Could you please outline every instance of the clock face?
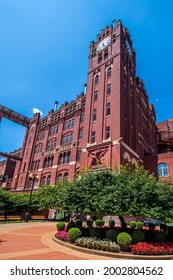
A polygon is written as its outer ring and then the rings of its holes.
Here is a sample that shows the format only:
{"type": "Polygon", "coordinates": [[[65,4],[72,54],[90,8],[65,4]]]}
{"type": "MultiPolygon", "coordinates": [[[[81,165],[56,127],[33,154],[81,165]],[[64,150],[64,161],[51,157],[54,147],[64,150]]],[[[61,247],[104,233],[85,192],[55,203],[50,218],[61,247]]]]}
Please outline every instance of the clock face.
{"type": "Polygon", "coordinates": [[[129,54],[131,55],[129,56],[132,56],[132,52],[129,42],[127,40],[125,41],[126,47],[127,49],[129,54]]]}
{"type": "Polygon", "coordinates": [[[107,37],[100,42],[97,47],[97,51],[101,51],[102,50],[109,45],[110,41],[110,37],[111,36],[107,37]]]}

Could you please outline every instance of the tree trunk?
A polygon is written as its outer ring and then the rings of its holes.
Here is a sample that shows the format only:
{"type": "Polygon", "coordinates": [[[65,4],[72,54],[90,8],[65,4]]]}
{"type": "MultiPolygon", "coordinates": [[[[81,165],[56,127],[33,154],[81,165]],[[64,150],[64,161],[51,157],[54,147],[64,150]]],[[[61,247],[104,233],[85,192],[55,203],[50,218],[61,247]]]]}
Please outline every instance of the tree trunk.
{"type": "Polygon", "coordinates": [[[118,216],[121,223],[123,229],[126,229],[127,227],[126,223],[123,216],[118,216]]]}

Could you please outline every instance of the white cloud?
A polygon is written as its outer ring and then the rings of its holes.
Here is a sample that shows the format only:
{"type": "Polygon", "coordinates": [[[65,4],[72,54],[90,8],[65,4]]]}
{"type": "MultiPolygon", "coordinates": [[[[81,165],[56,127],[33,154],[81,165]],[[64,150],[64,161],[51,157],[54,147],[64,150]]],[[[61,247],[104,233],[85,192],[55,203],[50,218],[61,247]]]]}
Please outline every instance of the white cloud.
{"type": "Polygon", "coordinates": [[[37,108],[33,108],[33,110],[32,108],[33,114],[40,113],[41,117],[43,114],[44,113],[37,108]]]}

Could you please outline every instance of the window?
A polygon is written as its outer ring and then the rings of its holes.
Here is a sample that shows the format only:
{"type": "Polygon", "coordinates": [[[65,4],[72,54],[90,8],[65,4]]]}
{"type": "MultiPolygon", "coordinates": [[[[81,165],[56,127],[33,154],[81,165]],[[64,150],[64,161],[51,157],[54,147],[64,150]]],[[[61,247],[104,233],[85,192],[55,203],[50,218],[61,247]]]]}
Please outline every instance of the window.
{"type": "Polygon", "coordinates": [[[59,183],[62,182],[62,174],[60,174],[62,173],[58,174],[57,179],[58,184],[59,183]]]}
{"type": "Polygon", "coordinates": [[[81,129],[79,133],[79,140],[82,140],[83,136],[83,129],[81,129]]]}
{"type": "Polygon", "coordinates": [[[64,180],[68,180],[68,174],[67,171],[64,175],[64,180]]]}
{"type": "Polygon", "coordinates": [[[107,71],[107,78],[110,78],[112,74],[112,68],[110,66],[107,71]]]}
{"type": "Polygon", "coordinates": [[[84,123],[84,114],[82,114],[81,117],[81,123],[84,123]]]}
{"type": "Polygon", "coordinates": [[[93,131],[91,135],[91,143],[95,143],[95,131],[93,131]]]}
{"type": "Polygon", "coordinates": [[[108,57],[108,49],[104,51],[104,59],[107,59],[108,57]]]}
{"type": "Polygon", "coordinates": [[[102,54],[99,54],[98,59],[98,63],[101,63],[102,61],[102,54]]]}
{"type": "Polygon", "coordinates": [[[105,137],[107,140],[110,136],[110,126],[108,126],[107,128],[106,126],[105,137]]]}
{"type": "Polygon", "coordinates": [[[77,155],[77,161],[80,161],[82,152],[82,150],[78,150],[77,155]]]}
{"type": "Polygon", "coordinates": [[[112,39],[112,40],[113,45],[116,41],[116,34],[113,34],[112,39]]]}
{"type": "Polygon", "coordinates": [[[106,104],[106,116],[109,116],[111,112],[111,109],[110,102],[106,104]]]}
{"type": "Polygon", "coordinates": [[[96,86],[99,82],[99,76],[98,74],[95,78],[95,84],[96,86]]]}
{"type": "Polygon", "coordinates": [[[63,157],[61,153],[59,156],[59,159],[58,164],[61,165],[62,165],[63,161],[63,157]]]}
{"type": "Polygon", "coordinates": [[[71,120],[69,120],[67,124],[67,128],[70,128],[71,126],[71,120]]]}
{"type": "Polygon", "coordinates": [[[110,95],[111,93],[111,83],[107,84],[107,95],[110,95]]]}
{"type": "Polygon", "coordinates": [[[67,163],[71,162],[70,161],[70,154],[71,156],[70,150],[67,154],[67,163]]]}
{"type": "Polygon", "coordinates": [[[96,102],[98,98],[98,90],[94,91],[94,102],[96,102]]]}
{"type": "Polygon", "coordinates": [[[65,138],[65,143],[68,144],[69,142],[69,134],[67,134],[65,138]]]}
{"type": "Polygon", "coordinates": [[[169,166],[165,163],[160,163],[160,165],[159,163],[157,167],[158,177],[165,177],[169,176],[168,167],[169,166]]]}
{"type": "Polygon", "coordinates": [[[97,108],[93,109],[93,112],[92,121],[96,121],[97,109],[95,109],[97,108]]]}
{"type": "Polygon", "coordinates": [[[63,136],[62,139],[62,145],[66,144],[65,143],[65,136],[63,136]]]}
{"type": "Polygon", "coordinates": [[[72,118],[71,127],[74,127],[74,124],[75,120],[73,119],[72,118]]]}
{"type": "Polygon", "coordinates": [[[46,185],[46,176],[45,176],[43,177],[42,178],[42,185],[46,185]]]}
{"type": "Polygon", "coordinates": [[[73,133],[71,133],[70,136],[70,144],[73,140],[73,133]]]}
{"type": "Polygon", "coordinates": [[[93,53],[93,57],[97,56],[96,55],[96,48],[94,48],[93,53]]]}
{"type": "Polygon", "coordinates": [[[64,152],[63,159],[63,164],[66,164],[67,162],[66,152],[65,154],[64,152]]]}
{"type": "Polygon", "coordinates": [[[50,185],[51,177],[51,176],[50,174],[47,178],[47,180],[46,185],[50,185]]]}

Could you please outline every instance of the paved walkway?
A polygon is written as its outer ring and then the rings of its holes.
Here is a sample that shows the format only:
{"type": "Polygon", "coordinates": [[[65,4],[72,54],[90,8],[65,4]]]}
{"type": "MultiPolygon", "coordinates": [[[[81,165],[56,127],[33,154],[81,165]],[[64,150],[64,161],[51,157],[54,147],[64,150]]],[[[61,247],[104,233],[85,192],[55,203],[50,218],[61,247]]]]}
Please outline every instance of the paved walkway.
{"type": "Polygon", "coordinates": [[[0,260],[107,260],[112,258],[78,252],[69,248],[60,245],[52,240],[52,236],[56,233],[56,223],[52,222],[36,222],[32,223],[31,222],[27,223],[18,223],[4,224],[0,224],[0,260]]]}

